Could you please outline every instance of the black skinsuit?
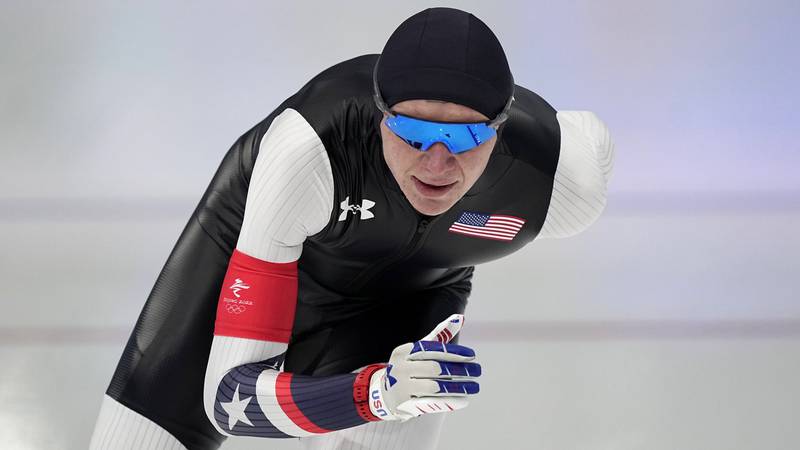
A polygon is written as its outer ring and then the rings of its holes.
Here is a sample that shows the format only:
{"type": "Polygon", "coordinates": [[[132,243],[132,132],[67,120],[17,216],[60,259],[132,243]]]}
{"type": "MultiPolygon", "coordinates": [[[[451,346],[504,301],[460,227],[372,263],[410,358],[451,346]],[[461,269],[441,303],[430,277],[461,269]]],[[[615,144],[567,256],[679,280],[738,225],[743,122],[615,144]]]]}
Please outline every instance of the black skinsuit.
{"type": "Polygon", "coordinates": [[[420,338],[448,315],[465,310],[474,265],[503,257],[523,247],[537,236],[546,217],[559,155],[560,133],[555,110],[535,93],[517,85],[509,119],[499,130],[497,143],[486,169],[473,188],[450,210],[434,218],[418,214],[405,198],[383,159],[379,126],[381,114],[372,101],[372,70],[378,55],[365,55],[339,64],[319,74],[260,123],[237,140],[224,159],[166,263],[135,326],[106,394],[165,428],[190,449],[216,449],[224,439],[209,422],[203,409],[203,384],[221,285],[241,228],[248,186],[261,140],[275,116],[288,107],[297,110],[315,130],[327,150],[334,177],[334,206],[328,226],[304,242],[299,265],[299,294],[294,326],[283,370],[310,375],[326,375],[348,372],[370,363],[387,361],[395,346],[420,338]],[[526,219],[525,225],[510,243],[447,232],[463,210],[510,215],[526,219]],[[340,222],[340,203],[348,198],[351,205],[372,199],[374,219],[362,220],[359,212],[348,212],[340,222]]]}

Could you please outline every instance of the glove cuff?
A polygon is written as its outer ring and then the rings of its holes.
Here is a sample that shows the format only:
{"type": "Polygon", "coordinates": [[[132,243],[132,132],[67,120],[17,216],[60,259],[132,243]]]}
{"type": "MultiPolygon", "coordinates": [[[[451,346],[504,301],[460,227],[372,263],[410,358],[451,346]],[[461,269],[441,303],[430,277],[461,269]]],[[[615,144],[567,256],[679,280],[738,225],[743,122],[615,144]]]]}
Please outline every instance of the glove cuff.
{"type": "Polygon", "coordinates": [[[371,412],[369,395],[370,389],[370,382],[373,374],[387,366],[387,364],[373,364],[366,367],[359,372],[354,380],[353,389],[353,396],[356,408],[360,416],[367,421],[378,421],[382,420],[371,412]]]}

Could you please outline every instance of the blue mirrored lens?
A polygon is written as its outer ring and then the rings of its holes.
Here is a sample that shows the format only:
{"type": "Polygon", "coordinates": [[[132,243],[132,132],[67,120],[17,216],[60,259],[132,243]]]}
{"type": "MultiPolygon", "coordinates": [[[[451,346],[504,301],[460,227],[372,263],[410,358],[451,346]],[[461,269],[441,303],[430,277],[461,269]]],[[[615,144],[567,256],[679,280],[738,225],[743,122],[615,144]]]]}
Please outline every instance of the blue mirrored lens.
{"type": "Polygon", "coordinates": [[[386,118],[386,124],[389,129],[410,145],[418,150],[425,151],[436,142],[441,142],[446,145],[450,152],[456,154],[464,152],[474,148],[489,140],[496,134],[496,130],[483,123],[461,124],[452,123],[432,122],[401,115],[397,115],[386,118]]]}

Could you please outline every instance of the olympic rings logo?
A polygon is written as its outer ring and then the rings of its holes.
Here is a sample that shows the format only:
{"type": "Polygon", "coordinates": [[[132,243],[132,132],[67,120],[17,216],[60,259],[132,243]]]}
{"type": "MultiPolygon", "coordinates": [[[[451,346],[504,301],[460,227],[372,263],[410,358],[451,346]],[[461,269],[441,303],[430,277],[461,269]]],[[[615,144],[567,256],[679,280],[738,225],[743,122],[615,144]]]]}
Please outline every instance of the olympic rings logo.
{"type": "Polygon", "coordinates": [[[241,305],[233,304],[227,304],[226,307],[227,312],[233,314],[240,314],[246,310],[246,307],[241,305]]]}

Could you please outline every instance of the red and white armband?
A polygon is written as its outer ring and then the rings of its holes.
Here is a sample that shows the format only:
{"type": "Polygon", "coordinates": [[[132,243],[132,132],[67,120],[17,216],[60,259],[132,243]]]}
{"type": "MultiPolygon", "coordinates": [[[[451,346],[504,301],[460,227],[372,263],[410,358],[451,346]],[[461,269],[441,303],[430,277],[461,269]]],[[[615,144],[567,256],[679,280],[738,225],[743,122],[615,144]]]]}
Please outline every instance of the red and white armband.
{"type": "Polygon", "coordinates": [[[224,279],[218,304],[214,335],[219,335],[285,343],[289,342],[295,314],[298,288],[297,271],[297,261],[285,263],[276,263],[265,261],[247,255],[238,250],[234,250],[224,279]]]}

